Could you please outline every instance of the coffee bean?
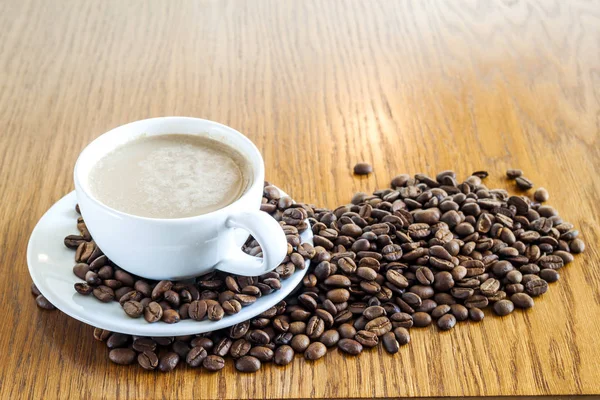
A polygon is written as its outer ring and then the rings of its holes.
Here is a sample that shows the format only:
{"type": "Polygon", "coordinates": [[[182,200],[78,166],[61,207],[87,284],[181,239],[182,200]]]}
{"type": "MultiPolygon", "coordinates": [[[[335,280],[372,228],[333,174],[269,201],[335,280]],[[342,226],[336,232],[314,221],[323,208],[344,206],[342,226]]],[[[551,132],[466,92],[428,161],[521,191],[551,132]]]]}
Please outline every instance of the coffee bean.
{"type": "Polygon", "coordinates": [[[534,192],[534,199],[539,202],[544,202],[548,201],[549,197],[549,193],[548,192],[545,188],[541,187],[534,192]]]}
{"type": "Polygon", "coordinates": [[[213,353],[218,356],[223,357],[225,357],[229,352],[233,343],[231,339],[225,337],[216,343],[213,349],[213,353]]]}
{"type": "Polygon", "coordinates": [[[188,311],[189,318],[199,321],[203,320],[205,318],[208,308],[208,306],[205,300],[193,300],[190,304],[188,311]]]}
{"type": "Polygon", "coordinates": [[[372,320],[379,317],[386,315],[386,312],[384,308],[380,306],[372,306],[366,308],[363,313],[363,317],[364,315],[368,320],[372,320]]]}
{"type": "Polygon", "coordinates": [[[198,346],[202,347],[208,351],[209,351],[213,348],[214,344],[212,340],[210,338],[206,337],[196,337],[190,343],[192,347],[196,347],[198,346]]]}
{"type": "Polygon", "coordinates": [[[413,325],[416,327],[424,327],[428,326],[432,323],[432,319],[430,315],[426,313],[422,312],[417,312],[412,315],[413,319],[413,325]]]}
{"type": "Polygon", "coordinates": [[[101,285],[92,290],[93,295],[99,300],[103,302],[109,302],[113,300],[114,300],[115,296],[113,289],[103,285],[101,285]]]}
{"type": "Polygon", "coordinates": [[[290,345],[293,349],[296,352],[301,353],[305,351],[306,350],[310,343],[310,339],[307,335],[303,334],[296,334],[292,339],[290,343],[290,345]]]}
{"type": "Polygon", "coordinates": [[[122,365],[128,365],[133,363],[136,358],[136,352],[128,348],[118,348],[112,349],[109,353],[109,359],[114,363],[122,365]]]}
{"type": "Polygon", "coordinates": [[[148,370],[153,370],[157,368],[159,363],[158,357],[157,357],[155,353],[150,351],[145,351],[142,353],[138,354],[137,358],[138,362],[138,363],[143,369],[148,370]]]}
{"type": "Polygon", "coordinates": [[[176,352],[171,351],[159,358],[158,363],[158,370],[161,372],[169,372],[173,371],[179,362],[179,354],[175,353],[176,352]]]}
{"type": "Polygon", "coordinates": [[[506,172],[506,174],[509,179],[515,179],[523,175],[523,171],[519,169],[508,169],[506,172]]]}
{"type": "Polygon", "coordinates": [[[382,340],[384,347],[388,353],[393,354],[397,353],[399,350],[400,345],[396,338],[395,333],[391,332],[387,332],[384,336],[383,334],[382,340]]]}
{"type": "Polygon", "coordinates": [[[475,307],[469,309],[469,318],[473,321],[477,322],[482,321],[485,315],[481,309],[475,307]]]}
{"type": "Polygon", "coordinates": [[[323,343],[326,347],[330,347],[335,346],[340,339],[340,334],[337,330],[333,329],[324,332],[319,339],[321,343],[323,343]]]}
{"type": "Polygon", "coordinates": [[[163,316],[163,310],[161,306],[156,302],[152,302],[148,304],[148,305],[144,310],[144,317],[146,321],[150,323],[160,321],[163,316]]]}
{"type": "Polygon", "coordinates": [[[400,346],[408,344],[410,341],[410,335],[408,329],[407,329],[403,327],[396,327],[393,332],[400,346]]]}
{"type": "Polygon", "coordinates": [[[280,365],[287,365],[292,361],[294,356],[294,352],[293,348],[288,345],[283,345],[276,348],[274,355],[274,360],[275,364],[280,365]]]}
{"type": "Polygon", "coordinates": [[[118,333],[112,333],[108,338],[106,341],[106,344],[109,349],[113,349],[123,347],[127,344],[129,340],[129,336],[124,334],[118,333]]]}
{"type": "Polygon", "coordinates": [[[457,322],[455,317],[451,314],[446,314],[442,316],[437,320],[437,326],[442,330],[449,330],[453,328],[457,322]]]}
{"type": "Polygon", "coordinates": [[[345,339],[341,339],[338,343],[338,348],[343,352],[352,355],[357,355],[361,353],[363,348],[363,347],[360,343],[355,340],[347,338],[343,338],[345,339]]]}
{"type": "Polygon", "coordinates": [[[354,338],[355,340],[365,347],[372,347],[376,346],[379,342],[379,339],[377,334],[373,332],[365,330],[359,330],[356,334],[354,338]]]}
{"type": "Polygon", "coordinates": [[[551,269],[545,269],[541,271],[539,276],[544,280],[549,283],[552,283],[557,281],[561,278],[560,277],[559,273],[555,270],[551,269]]]}
{"type": "Polygon", "coordinates": [[[94,328],[93,335],[96,340],[100,341],[104,341],[108,339],[112,333],[110,331],[98,328],[94,328]]]}
{"type": "Polygon", "coordinates": [[[124,302],[123,308],[125,312],[129,317],[133,318],[137,318],[141,316],[144,310],[144,309],[141,303],[136,301],[129,301],[125,303],[124,302]]]}
{"type": "Polygon", "coordinates": [[[207,314],[206,314],[209,320],[213,321],[217,321],[222,319],[225,313],[223,309],[219,303],[215,302],[216,303],[210,303],[207,308],[207,314]]]}
{"type": "Polygon", "coordinates": [[[582,239],[576,238],[571,241],[569,245],[570,249],[571,252],[577,254],[582,253],[585,249],[585,244],[582,239]]]}
{"type": "Polygon", "coordinates": [[[172,281],[163,280],[159,282],[158,282],[152,291],[151,296],[153,300],[157,300],[162,298],[165,292],[171,289],[172,285],[172,281]]]}
{"type": "Polygon", "coordinates": [[[304,353],[305,358],[308,360],[316,360],[322,358],[327,352],[327,348],[323,343],[319,342],[312,342],[308,347],[304,353]]]}
{"type": "Polygon", "coordinates": [[[516,293],[512,295],[510,299],[514,305],[518,308],[527,309],[533,307],[534,303],[534,301],[528,294],[524,293],[516,293]]]}
{"type": "Polygon", "coordinates": [[[88,295],[91,294],[94,289],[94,287],[85,282],[81,283],[76,283],[75,282],[74,287],[77,293],[84,295],[88,295]]]}
{"type": "Polygon", "coordinates": [[[238,371],[243,372],[255,372],[259,370],[261,366],[261,362],[258,358],[251,356],[244,356],[235,361],[235,367],[238,371]]]}
{"type": "Polygon", "coordinates": [[[157,344],[155,341],[150,338],[143,337],[139,337],[134,340],[132,347],[135,351],[140,352],[149,351],[153,352],[156,350],[157,344]]]}
{"type": "Polygon", "coordinates": [[[437,319],[451,311],[451,307],[448,305],[440,305],[438,306],[432,310],[431,315],[432,318],[437,319]]]}
{"type": "Polygon", "coordinates": [[[365,327],[366,330],[374,333],[378,336],[382,336],[393,328],[390,320],[386,316],[382,316],[374,319],[368,322],[365,327]]]}
{"type": "Polygon", "coordinates": [[[338,327],[338,331],[340,335],[341,338],[346,339],[352,338],[356,335],[356,330],[351,324],[345,323],[338,327]]]}
{"type": "Polygon", "coordinates": [[[469,309],[468,309],[464,306],[460,304],[453,304],[451,305],[450,306],[450,312],[454,315],[458,322],[459,321],[464,321],[468,319],[469,315],[469,309]]]}
{"type": "Polygon", "coordinates": [[[225,365],[225,361],[222,357],[214,355],[208,355],[202,362],[202,366],[209,371],[214,372],[221,370],[225,365]]]}
{"type": "Polygon", "coordinates": [[[361,163],[357,163],[354,167],[354,174],[359,175],[367,175],[373,172],[373,167],[369,164],[368,163],[360,162],[361,163]]]}
{"type": "Polygon", "coordinates": [[[516,183],[519,188],[524,190],[528,190],[532,188],[534,185],[532,181],[527,178],[523,177],[524,176],[520,176],[516,178],[516,183]]]}
{"type": "Polygon", "coordinates": [[[90,268],[88,264],[82,263],[77,263],[73,268],[73,273],[78,277],[83,280],[87,279],[86,278],[86,274],[90,271],[90,268]]]}
{"type": "Polygon", "coordinates": [[[81,244],[85,242],[85,239],[80,235],[69,235],[65,237],[64,242],[65,246],[71,249],[77,249],[81,244]]]}
{"type": "Polygon", "coordinates": [[[200,346],[196,346],[191,349],[187,354],[186,358],[186,362],[189,366],[193,367],[197,367],[201,365],[204,360],[208,355],[206,350],[200,346]]]}
{"type": "Polygon", "coordinates": [[[538,296],[544,294],[548,289],[548,284],[545,280],[541,279],[537,279],[535,280],[531,280],[525,283],[525,292],[531,296],[538,296]]]}
{"type": "Polygon", "coordinates": [[[501,316],[505,316],[513,312],[514,310],[514,305],[512,301],[508,300],[501,300],[494,303],[493,308],[494,312],[498,315],[501,316]]]}

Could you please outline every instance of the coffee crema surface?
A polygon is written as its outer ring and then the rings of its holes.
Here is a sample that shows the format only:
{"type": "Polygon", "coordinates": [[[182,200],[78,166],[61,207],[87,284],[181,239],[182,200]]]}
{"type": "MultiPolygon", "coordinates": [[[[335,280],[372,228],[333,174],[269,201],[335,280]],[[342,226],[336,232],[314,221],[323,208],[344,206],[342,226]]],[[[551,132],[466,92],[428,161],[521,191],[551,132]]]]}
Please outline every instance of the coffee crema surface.
{"type": "Polygon", "coordinates": [[[145,217],[170,219],[197,216],[220,209],[236,201],[246,190],[251,172],[251,165],[239,152],[228,145],[207,137],[189,134],[164,134],[138,138],[124,144],[101,158],[91,169],[89,179],[91,192],[100,201],[110,207],[129,214],[145,217]]]}

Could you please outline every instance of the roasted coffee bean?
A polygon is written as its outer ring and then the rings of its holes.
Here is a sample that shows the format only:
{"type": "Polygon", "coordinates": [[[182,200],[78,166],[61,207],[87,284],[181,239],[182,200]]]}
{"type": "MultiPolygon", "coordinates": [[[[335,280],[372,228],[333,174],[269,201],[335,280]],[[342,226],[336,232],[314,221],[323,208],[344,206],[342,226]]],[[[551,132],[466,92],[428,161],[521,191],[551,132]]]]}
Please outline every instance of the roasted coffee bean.
{"type": "Polygon", "coordinates": [[[410,341],[410,335],[408,329],[407,329],[403,327],[396,327],[393,332],[400,346],[408,344],[410,341]]]}
{"type": "Polygon", "coordinates": [[[523,171],[519,169],[508,169],[506,172],[506,174],[509,179],[515,179],[523,175],[523,171]]]}
{"type": "Polygon", "coordinates": [[[191,348],[186,357],[186,362],[189,366],[193,367],[197,367],[201,365],[204,360],[208,355],[206,350],[202,346],[197,346],[191,348]]]}
{"type": "Polygon", "coordinates": [[[75,290],[80,294],[84,295],[88,295],[92,293],[94,289],[94,287],[85,282],[81,283],[75,283],[74,286],[75,290]]]}
{"type": "Polygon", "coordinates": [[[162,298],[165,292],[166,292],[171,289],[172,285],[173,285],[171,281],[161,280],[163,281],[158,282],[152,291],[151,296],[153,300],[157,300],[162,298]]]}
{"type": "Polygon", "coordinates": [[[577,254],[582,253],[585,249],[585,244],[582,239],[576,238],[570,242],[569,246],[572,253],[577,254]]]}
{"type": "Polygon", "coordinates": [[[259,370],[261,366],[261,362],[258,358],[251,356],[244,356],[235,361],[235,367],[238,371],[243,372],[255,372],[259,370]]]}
{"type": "Polygon", "coordinates": [[[393,354],[397,353],[399,350],[400,345],[394,333],[392,332],[387,332],[384,336],[383,334],[382,340],[384,347],[388,353],[393,354]]]}
{"type": "Polygon", "coordinates": [[[103,302],[109,302],[113,300],[114,300],[115,296],[113,289],[103,285],[97,286],[99,287],[94,288],[92,294],[93,292],[94,297],[103,302]]]}
{"type": "Polygon", "coordinates": [[[348,339],[348,338],[352,338],[354,337],[356,333],[356,329],[354,328],[352,324],[344,323],[338,327],[338,332],[340,333],[340,337],[348,339]]]}
{"type": "Polygon", "coordinates": [[[541,187],[540,186],[534,193],[534,199],[539,202],[544,202],[548,201],[549,197],[549,193],[548,192],[545,188],[541,187]]]}
{"type": "Polygon", "coordinates": [[[301,353],[305,351],[309,345],[310,343],[310,339],[307,335],[303,334],[296,334],[291,340],[289,344],[293,349],[296,352],[301,353]]]}
{"type": "Polygon", "coordinates": [[[93,335],[96,340],[100,341],[104,341],[108,339],[112,333],[110,331],[98,328],[94,328],[93,335]]]}
{"type": "Polygon", "coordinates": [[[181,340],[175,340],[172,344],[171,346],[173,351],[179,355],[181,359],[186,359],[187,355],[191,348],[190,347],[187,343],[181,340]]]}
{"type": "Polygon", "coordinates": [[[363,313],[363,317],[364,315],[368,320],[372,320],[378,317],[386,315],[386,312],[384,308],[380,306],[372,306],[366,308],[363,313]]]}
{"type": "Polygon", "coordinates": [[[356,334],[354,338],[355,340],[365,347],[372,347],[376,346],[379,342],[379,339],[377,334],[373,332],[365,330],[359,330],[356,334]]]}
{"type": "Polygon", "coordinates": [[[159,363],[159,359],[155,353],[150,351],[145,351],[137,355],[137,359],[138,363],[143,369],[148,370],[153,370],[157,368],[159,363]]]}
{"type": "Polygon", "coordinates": [[[215,302],[216,303],[210,303],[207,308],[207,314],[206,314],[209,320],[213,321],[217,321],[222,319],[225,313],[223,309],[219,303],[215,302]]]}
{"type": "Polygon", "coordinates": [[[450,314],[446,314],[442,316],[437,320],[437,326],[442,330],[448,330],[452,329],[455,325],[456,323],[456,319],[454,315],[450,314]]]}
{"type": "Polygon", "coordinates": [[[144,310],[144,317],[146,321],[150,323],[160,321],[163,315],[163,310],[161,306],[156,302],[152,302],[148,304],[144,310]]]}
{"type": "Polygon", "coordinates": [[[177,310],[171,309],[165,309],[167,310],[163,310],[163,314],[161,320],[166,323],[171,324],[179,322],[181,318],[177,310]]]}
{"type": "Polygon", "coordinates": [[[500,316],[505,316],[513,312],[514,310],[514,304],[509,300],[501,300],[496,302],[495,302],[493,306],[493,309],[496,314],[500,316]]]}
{"type": "Polygon", "coordinates": [[[214,372],[221,370],[225,365],[225,361],[222,357],[215,355],[208,355],[202,362],[202,366],[209,371],[214,372]]]}
{"type": "Polygon", "coordinates": [[[143,313],[144,309],[141,303],[136,301],[128,301],[123,304],[123,308],[125,312],[128,316],[132,318],[136,318],[140,317],[143,313]]]}
{"type": "Polygon", "coordinates": [[[534,185],[532,181],[527,178],[523,177],[524,176],[520,176],[516,178],[516,183],[519,188],[524,190],[528,190],[532,188],[534,185]]]}
{"type": "MultiPolygon", "coordinates": [[[[464,306],[460,304],[453,304],[451,305],[450,306],[450,314],[451,312],[455,317],[457,321],[463,321],[468,319],[469,313],[469,309],[468,309],[464,306]]],[[[475,308],[477,307],[473,307],[471,308],[475,308]]]]}
{"type": "Polygon", "coordinates": [[[64,242],[65,246],[71,249],[77,249],[80,245],[86,241],[81,235],[69,235],[65,237],[64,242]]]}
{"type": "Polygon", "coordinates": [[[541,279],[534,279],[536,280],[531,280],[527,282],[524,284],[526,293],[530,295],[531,296],[538,296],[544,294],[548,289],[548,284],[545,280],[541,279]]]}
{"type": "Polygon", "coordinates": [[[432,319],[430,315],[426,313],[422,312],[417,312],[412,315],[413,321],[413,326],[418,327],[424,327],[428,326],[432,323],[432,319]]]}
{"type": "Polygon", "coordinates": [[[114,348],[109,353],[109,359],[114,363],[122,365],[128,365],[133,363],[136,358],[136,352],[128,348],[114,348]]]}
{"type": "Polygon", "coordinates": [[[515,307],[519,308],[526,309],[533,307],[534,303],[534,301],[528,294],[524,293],[516,293],[511,296],[510,300],[511,300],[515,307]]]}
{"type": "Polygon", "coordinates": [[[262,362],[267,362],[272,361],[274,357],[274,353],[273,350],[267,347],[263,346],[259,346],[255,347],[252,347],[249,352],[249,356],[250,355],[258,359],[262,362]]]}
{"type": "Polygon", "coordinates": [[[224,357],[228,354],[233,342],[230,338],[225,337],[216,343],[213,349],[213,353],[218,356],[224,357]]]}
{"type": "Polygon", "coordinates": [[[320,336],[319,341],[325,345],[327,347],[331,347],[337,344],[337,343],[340,339],[340,334],[337,330],[333,329],[331,329],[326,331],[320,336]]]}
{"type": "Polygon", "coordinates": [[[264,331],[260,329],[256,329],[249,331],[246,335],[246,339],[255,344],[260,345],[264,345],[268,343],[269,343],[270,339],[269,335],[264,331]]]}
{"type": "Polygon", "coordinates": [[[469,318],[473,321],[478,322],[482,320],[483,320],[484,316],[485,316],[482,310],[478,308],[472,308],[470,309],[469,310],[469,318]]]}
{"type": "Polygon", "coordinates": [[[206,337],[195,337],[191,342],[191,346],[194,347],[200,346],[209,351],[213,348],[214,344],[212,340],[210,338],[206,337]]]}
{"type": "Polygon", "coordinates": [[[451,311],[451,307],[448,305],[440,305],[436,307],[431,311],[431,316],[433,319],[437,319],[451,311]]]}
{"type": "Polygon", "coordinates": [[[276,365],[286,365],[290,363],[293,359],[294,355],[294,351],[292,347],[288,345],[283,345],[276,348],[273,359],[276,365]]]}
{"type": "Polygon", "coordinates": [[[555,270],[551,269],[545,269],[541,271],[539,275],[541,279],[545,280],[546,282],[551,283],[558,281],[560,277],[559,273],[555,270]]]}
{"type": "Polygon", "coordinates": [[[327,352],[327,348],[323,343],[319,342],[312,342],[306,349],[304,353],[305,358],[308,360],[316,360],[322,358],[327,352]]]}
{"type": "Polygon", "coordinates": [[[106,341],[106,344],[109,349],[113,349],[123,347],[128,343],[130,337],[127,335],[119,333],[112,333],[108,338],[106,341]]]}
{"type": "Polygon", "coordinates": [[[361,353],[363,348],[363,347],[360,343],[355,340],[347,338],[343,338],[345,339],[341,339],[338,343],[338,348],[343,352],[352,355],[357,355],[361,353]]]}
{"type": "Polygon", "coordinates": [[[382,316],[369,321],[365,326],[366,330],[374,333],[378,336],[382,336],[393,328],[390,320],[386,316],[382,316]]]}
{"type": "Polygon", "coordinates": [[[140,352],[149,351],[153,352],[156,350],[157,344],[155,341],[150,338],[142,337],[141,337],[134,339],[132,347],[135,351],[140,352]]]}

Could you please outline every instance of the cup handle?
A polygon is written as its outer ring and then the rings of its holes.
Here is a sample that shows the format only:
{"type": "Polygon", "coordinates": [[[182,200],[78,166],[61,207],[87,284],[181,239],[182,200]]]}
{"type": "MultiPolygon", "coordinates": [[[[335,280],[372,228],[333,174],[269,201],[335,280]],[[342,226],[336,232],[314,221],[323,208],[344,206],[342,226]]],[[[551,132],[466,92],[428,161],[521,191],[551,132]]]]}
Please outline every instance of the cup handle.
{"type": "Polygon", "coordinates": [[[281,227],[278,222],[265,212],[259,211],[236,213],[228,217],[225,224],[227,228],[240,228],[246,230],[257,240],[261,247],[263,255],[262,259],[245,253],[240,249],[235,248],[226,258],[218,262],[215,267],[218,270],[234,274],[245,276],[258,276],[271,271],[275,269],[285,257],[287,253],[287,239],[281,227]]]}

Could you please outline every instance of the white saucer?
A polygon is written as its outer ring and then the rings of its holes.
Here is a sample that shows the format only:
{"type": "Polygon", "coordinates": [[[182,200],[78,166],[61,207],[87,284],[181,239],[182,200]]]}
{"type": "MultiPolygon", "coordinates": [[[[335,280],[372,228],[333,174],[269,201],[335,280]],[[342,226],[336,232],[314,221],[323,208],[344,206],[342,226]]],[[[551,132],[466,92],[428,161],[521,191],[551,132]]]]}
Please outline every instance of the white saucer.
{"type": "MultiPolygon", "coordinates": [[[[202,333],[221,329],[245,321],[254,317],[278,303],[294,290],[307,272],[309,266],[303,270],[298,270],[286,280],[282,280],[281,289],[258,299],[254,304],[245,307],[237,314],[226,316],[218,321],[198,321],[187,319],[174,324],[169,324],[162,322],[148,323],[142,318],[132,319],[125,314],[118,302],[102,303],[92,296],[81,295],[75,292],[74,284],[82,281],[72,273],[72,269],[75,264],[73,251],[64,246],[64,237],[70,234],[78,234],[76,227],[77,214],[75,210],[77,200],[74,190],[54,204],[41,218],[32,232],[27,249],[27,260],[30,274],[39,291],[56,307],[66,314],[87,324],[114,332],[143,336],[178,336],[202,333]]],[[[300,235],[302,242],[312,243],[312,229],[308,229],[300,235]]],[[[282,197],[286,194],[281,191],[282,197]]]]}

